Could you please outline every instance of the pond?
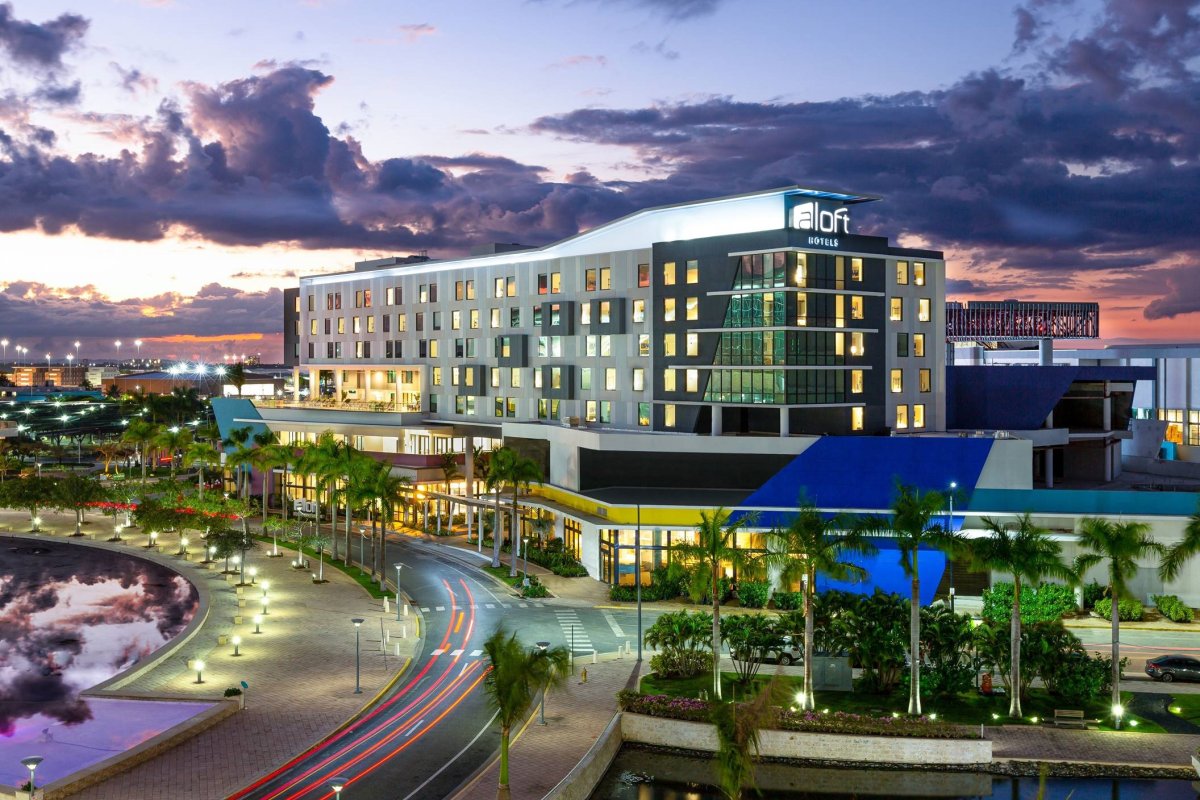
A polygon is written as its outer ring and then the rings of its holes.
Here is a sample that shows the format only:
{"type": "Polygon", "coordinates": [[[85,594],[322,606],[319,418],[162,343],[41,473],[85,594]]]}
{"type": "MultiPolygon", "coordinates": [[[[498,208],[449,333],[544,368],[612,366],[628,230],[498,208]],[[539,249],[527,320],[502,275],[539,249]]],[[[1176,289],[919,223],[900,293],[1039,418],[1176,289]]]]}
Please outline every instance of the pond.
{"type": "Polygon", "coordinates": [[[198,595],[193,585],[167,567],[127,555],[86,546],[0,536],[0,784],[13,785],[23,780],[19,760],[32,754],[46,757],[38,772],[39,784],[52,781],[130,748],[210,707],[211,703],[151,701],[89,697],[83,692],[137,664],[183,631],[198,609],[198,595]]]}
{"type": "MultiPolygon", "coordinates": [[[[794,766],[768,763],[760,765],[756,775],[763,797],[775,800],[857,800],[869,798],[911,798],[915,800],[958,800],[962,799],[1031,800],[1037,797],[1038,781],[1032,778],[1010,778],[970,772],[950,772],[842,769],[794,766]]],[[[628,746],[621,750],[593,794],[590,800],[724,800],[724,795],[713,787],[716,777],[713,760],[628,746]]],[[[1045,800],[1196,800],[1197,792],[1189,781],[1149,780],[1049,779],[1045,800]]]]}

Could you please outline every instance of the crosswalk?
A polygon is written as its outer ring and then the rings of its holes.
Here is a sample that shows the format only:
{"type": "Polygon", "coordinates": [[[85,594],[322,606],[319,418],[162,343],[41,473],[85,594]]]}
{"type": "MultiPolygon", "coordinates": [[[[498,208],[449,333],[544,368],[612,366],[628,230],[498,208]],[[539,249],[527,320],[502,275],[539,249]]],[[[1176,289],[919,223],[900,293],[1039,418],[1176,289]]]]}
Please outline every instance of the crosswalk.
{"type": "Polygon", "coordinates": [[[562,631],[568,647],[576,653],[591,653],[594,648],[580,617],[575,609],[556,609],[554,613],[562,631]]]}

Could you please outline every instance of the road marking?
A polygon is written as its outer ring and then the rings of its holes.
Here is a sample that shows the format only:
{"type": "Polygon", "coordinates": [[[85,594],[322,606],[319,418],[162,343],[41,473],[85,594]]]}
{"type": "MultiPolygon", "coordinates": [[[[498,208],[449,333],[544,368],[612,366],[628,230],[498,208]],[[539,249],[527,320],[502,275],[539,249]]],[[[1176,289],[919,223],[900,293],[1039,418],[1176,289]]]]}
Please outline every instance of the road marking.
{"type": "Polygon", "coordinates": [[[431,654],[434,656],[438,656],[445,653],[445,649],[441,648],[433,650],[431,654]]]}
{"type": "Polygon", "coordinates": [[[445,606],[436,606],[434,610],[438,612],[444,612],[445,610],[445,606]]]}
{"type": "Polygon", "coordinates": [[[491,603],[486,603],[485,608],[489,609],[493,609],[497,606],[496,605],[491,603]]]}
{"type": "Polygon", "coordinates": [[[603,615],[615,635],[619,638],[624,638],[625,636],[624,632],[611,613],[604,612],[603,615]]]}
{"type": "Polygon", "coordinates": [[[477,649],[470,652],[470,657],[475,658],[479,657],[484,651],[477,649]]]}
{"type": "Polygon", "coordinates": [[[588,652],[594,649],[593,645],[575,609],[555,610],[556,617],[568,646],[572,648],[573,652],[588,652]]]}
{"type": "Polygon", "coordinates": [[[455,649],[450,654],[451,656],[456,658],[462,655],[464,651],[463,649],[455,649]]]}
{"type": "Polygon", "coordinates": [[[457,621],[454,628],[454,633],[457,634],[460,630],[465,616],[465,612],[459,612],[458,614],[457,621]]]}
{"type": "Polygon", "coordinates": [[[410,736],[419,729],[422,723],[424,722],[424,717],[415,723],[409,730],[405,735],[406,738],[410,736]]]}
{"type": "Polygon", "coordinates": [[[506,603],[502,603],[501,606],[503,608],[511,608],[511,605],[506,603]]]}
{"type": "Polygon", "coordinates": [[[430,612],[430,608],[428,607],[420,607],[420,611],[424,613],[428,613],[430,612]]]}
{"type": "Polygon", "coordinates": [[[482,736],[489,731],[499,713],[497,710],[489,720],[479,731],[470,742],[444,764],[423,783],[402,800],[412,800],[412,798],[419,796],[423,789],[428,785],[472,747],[473,747],[482,736]]]}

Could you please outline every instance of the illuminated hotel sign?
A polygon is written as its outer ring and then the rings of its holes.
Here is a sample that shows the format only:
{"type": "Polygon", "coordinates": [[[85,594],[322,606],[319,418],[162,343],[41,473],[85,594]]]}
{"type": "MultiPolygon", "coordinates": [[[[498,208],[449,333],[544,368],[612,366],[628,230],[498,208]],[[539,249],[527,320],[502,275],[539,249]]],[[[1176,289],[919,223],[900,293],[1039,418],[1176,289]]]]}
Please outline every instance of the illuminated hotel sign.
{"type": "Polygon", "coordinates": [[[791,228],[827,234],[848,234],[849,218],[848,208],[842,207],[831,210],[821,207],[816,200],[793,205],[791,217],[791,228]]]}

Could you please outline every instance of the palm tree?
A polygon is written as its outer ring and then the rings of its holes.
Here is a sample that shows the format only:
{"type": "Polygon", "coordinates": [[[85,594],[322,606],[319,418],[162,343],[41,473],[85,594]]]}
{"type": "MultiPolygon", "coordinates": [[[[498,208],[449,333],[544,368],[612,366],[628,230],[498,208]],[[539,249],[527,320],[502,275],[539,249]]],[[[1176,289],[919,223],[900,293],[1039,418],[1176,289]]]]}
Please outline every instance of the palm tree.
{"type": "Polygon", "coordinates": [[[1013,523],[1003,524],[989,517],[983,517],[983,523],[990,536],[973,540],[970,544],[970,558],[977,568],[1011,573],[1013,580],[1013,602],[1010,625],[1011,680],[1010,718],[1018,719],[1022,716],[1020,682],[1021,621],[1020,608],[1022,581],[1027,581],[1030,586],[1035,586],[1046,578],[1056,578],[1072,583],[1076,582],[1076,576],[1063,561],[1061,545],[1050,538],[1049,531],[1034,524],[1027,511],[1013,523]]]}
{"type": "Polygon", "coordinates": [[[228,437],[222,440],[222,444],[227,450],[231,447],[235,449],[228,454],[226,460],[226,466],[232,467],[235,471],[235,490],[238,495],[242,496],[242,479],[245,466],[250,463],[250,449],[248,445],[252,429],[248,426],[231,429],[228,437]]]}
{"type": "MultiPolygon", "coordinates": [[[[458,463],[458,454],[452,453],[444,453],[441,458],[440,468],[444,475],[446,490],[446,494],[450,496],[452,480],[462,476],[458,463]]],[[[451,509],[448,502],[448,515],[451,509]]]]}
{"type": "MultiPolygon", "coordinates": [[[[327,494],[331,512],[331,531],[336,533],[336,507],[334,503],[335,485],[339,472],[343,452],[347,445],[330,431],[324,431],[318,436],[316,441],[306,446],[300,460],[297,465],[297,470],[314,477],[316,485],[317,521],[316,526],[319,531],[321,498],[323,492],[327,494]]],[[[330,537],[333,547],[331,555],[335,560],[338,556],[336,535],[330,537]]]]}
{"type": "Polygon", "coordinates": [[[244,362],[238,361],[226,369],[225,379],[236,388],[238,397],[241,397],[241,393],[247,379],[244,362]]]}
{"type": "Polygon", "coordinates": [[[220,455],[216,448],[210,443],[205,441],[193,441],[188,446],[184,454],[184,465],[189,466],[198,466],[197,489],[199,496],[203,497],[204,489],[204,467],[220,464],[220,455]]]}
{"type": "Polygon", "coordinates": [[[1184,564],[1191,558],[1200,553],[1200,503],[1196,510],[1191,516],[1184,530],[1184,538],[1168,549],[1160,567],[1160,576],[1164,582],[1173,580],[1177,578],[1184,564]]]}
{"type": "Polygon", "coordinates": [[[899,484],[888,527],[899,548],[901,566],[911,582],[910,615],[910,692],[908,714],[921,715],[920,680],[920,597],[919,552],[922,547],[931,547],[951,555],[961,547],[961,538],[932,520],[940,515],[945,506],[945,496],[938,491],[921,492],[918,488],[899,484]]]}
{"type": "Polygon", "coordinates": [[[141,419],[136,419],[129,424],[122,436],[122,440],[132,445],[138,450],[141,461],[142,480],[145,481],[147,476],[147,466],[148,456],[147,449],[158,437],[158,426],[141,419]]]}
{"type": "Polygon", "coordinates": [[[496,711],[501,728],[501,747],[498,798],[510,798],[509,781],[509,747],[512,728],[523,720],[534,705],[538,693],[564,684],[570,672],[569,652],[561,646],[544,649],[526,647],[519,642],[515,633],[509,634],[501,624],[486,640],[483,648],[491,665],[485,684],[485,689],[490,703],[496,711]]]}
{"type": "Polygon", "coordinates": [[[1078,533],[1078,547],[1085,552],[1075,559],[1074,570],[1081,578],[1085,572],[1107,560],[1109,569],[1108,580],[1108,593],[1112,603],[1111,616],[1112,700],[1114,707],[1120,703],[1119,615],[1118,610],[1119,600],[1131,596],[1128,581],[1137,574],[1137,560],[1164,553],[1165,548],[1150,537],[1150,524],[1134,522],[1115,522],[1099,518],[1085,517],[1080,522],[1078,533]]]}
{"type": "Polygon", "coordinates": [[[804,681],[800,706],[803,711],[815,709],[812,670],[815,634],[813,601],[817,576],[822,575],[837,580],[862,580],[866,575],[866,570],[848,559],[853,555],[870,553],[876,549],[857,528],[854,520],[841,515],[825,517],[809,502],[803,499],[797,513],[787,528],[773,530],[767,535],[768,552],[764,559],[768,566],[777,567],[784,582],[801,581],[804,603],[804,681]]]}
{"type": "MultiPolygon", "coordinates": [[[[696,526],[697,540],[695,544],[677,544],[672,547],[672,557],[691,567],[691,593],[694,599],[699,599],[706,593],[711,596],[712,612],[713,696],[718,699],[722,697],[720,674],[720,627],[719,608],[721,600],[720,582],[723,567],[728,564],[736,569],[749,567],[751,559],[748,553],[737,546],[737,532],[748,520],[745,516],[731,522],[731,514],[722,507],[710,512],[700,512],[700,523],[696,526]]],[[[637,564],[635,579],[640,581],[641,564],[637,564]]]]}
{"type": "Polygon", "coordinates": [[[176,474],[176,458],[179,453],[187,449],[193,439],[191,432],[185,428],[181,428],[177,426],[160,429],[158,434],[155,438],[154,443],[159,449],[167,452],[171,455],[170,476],[173,481],[176,474]]]}
{"type": "MultiPolygon", "coordinates": [[[[506,446],[493,451],[488,464],[487,488],[496,490],[497,513],[499,516],[499,497],[502,486],[506,486],[512,490],[512,523],[510,531],[510,540],[512,544],[512,556],[510,560],[510,578],[517,575],[517,560],[515,556],[519,534],[519,509],[517,499],[522,487],[527,488],[532,483],[540,483],[543,478],[541,470],[536,461],[522,456],[516,451],[506,446]]],[[[494,535],[493,554],[493,567],[499,567],[500,536],[497,531],[494,535]]]]}
{"type": "Polygon", "coordinates": [[[393,474],[391,464],[384,462],[377,462],[367,459],[374,466],[361,480],[356,482],[369,509],[372,533],[372,575],[377,578],[383,575],[383,548],[388,522],[393,519],[396,507],[405,501],[404,494],[411,483],[407,477],[393,474]],[[379,522],[377,534],[376,526],[379,522]]]}

